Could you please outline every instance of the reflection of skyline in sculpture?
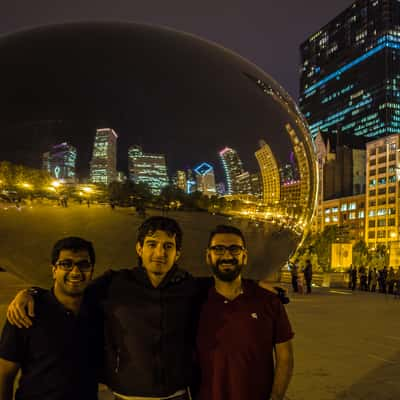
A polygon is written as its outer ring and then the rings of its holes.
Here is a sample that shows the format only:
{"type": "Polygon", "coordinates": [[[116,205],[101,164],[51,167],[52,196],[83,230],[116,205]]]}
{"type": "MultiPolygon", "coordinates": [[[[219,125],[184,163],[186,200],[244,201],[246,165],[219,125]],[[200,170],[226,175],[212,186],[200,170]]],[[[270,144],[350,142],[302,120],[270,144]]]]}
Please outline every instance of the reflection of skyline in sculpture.
{"type": "Polygon", "coordinates": [[[77,151],[75,147],[65,142],[60,144],[53,146],[49,152],[43,153],[42,160],[42,169],[50,173],[52,177],[58,180],[63,180],[71,183],[75,182],[76,176],[75,170],[76,166],[77,151]]]}
{"type": "Polygon", "coordinates": [[[165,156],[161,154],[144,153],[141,146],[131,146],[128,151],[129,167],[129,179],[136,183],[143,183],[147,184],[151,192],[156,195],[160,194],[163,187],[167,186],[169,182],[167,171],[165,156]]]}
{"type": "Polygon", "coordinates": [[[300,191],[299,204],[298,204],[301,208],[300,212],[303,212],[307,208],[309,203],[310,187],[310,167],[309,163],[303,142],[301,142],[291,124],[287,123],[285,126],[286,130],[288,133],[292,143],[297,164],[300,181],[300,191]]]}
{"type": "Polygon", "coordinates": [[[227,187],[227,194],[231,195],[234,194],[239,194],[241,185],[238,181],[237,177],[241,175],[245,172],[243,166],[243,164],[236,150],[228,147],[223,148],[219,153],[225,175],[227,187]]]}
{"type": "Polygon", "coordinates": [[[108,184],[117,179],[117,140],[118,136],[114,130],[109,128],[104,128],[102,129],[97,129],[96,132],[93,148],[92,158],[90,164],[90,181],[93,183],[99,183],[108,184]]]}
{"type": "Polygon", "coordinates": [[[277,205],[280,199],[280,181],[278,165],[273,153],[270,147],[264,140],[260,140],[260,149],[255,152],[255,155],[259,165],[262,179],[263,191],[263,201],[264,205],[270,206],[277,205]]]}
{"type": "Polygon", "coordinates": [[[215,182],[214,171],[213,167],[209,164],[205,162],[203,162],[194,169],[196,176],[197,190],[203,194],[210,197],[216,195],[216,187],[215,182]]]}

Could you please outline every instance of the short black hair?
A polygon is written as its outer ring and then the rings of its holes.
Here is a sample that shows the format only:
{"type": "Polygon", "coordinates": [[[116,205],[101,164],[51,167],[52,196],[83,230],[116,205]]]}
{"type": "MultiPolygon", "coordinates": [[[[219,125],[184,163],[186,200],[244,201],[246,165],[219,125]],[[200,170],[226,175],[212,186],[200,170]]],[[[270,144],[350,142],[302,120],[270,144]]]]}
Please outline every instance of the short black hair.
{"type": "Polygon", "coordinates": [[[210,234],[209,236],[208,247],[210,247],[213,237],[218,234],[233,234],[238,236],[242,239],[243,245],[246,249],[246,242],[243,234],[240,229],[230,225],[218,225],[210,234]]]}
{"type": "Polygon", "coordinates": [[[177,221],[171,218],[160,216],[154,216],[145,220],[138,229],[137,242],[143,247],[145,237],[154,234],[158,230],[165,231],[170,236],[175,236],[176,249],[179,251],[181,249],[182,243],[183,233],[177,221]]]}
{"type": "Polygon", "coordinates": [[[79,237],[67,237],[57,241],[54,245],[51,255],[51,262],[54,266],[58,260],[60,252],[63,250],[70,250],[74,252],[79,252],[77,251],[85,250],[88,252],[91,264],[94,265],[95,263],[95,254],[93,244],[89,241],[83,239],[79,237]]]}

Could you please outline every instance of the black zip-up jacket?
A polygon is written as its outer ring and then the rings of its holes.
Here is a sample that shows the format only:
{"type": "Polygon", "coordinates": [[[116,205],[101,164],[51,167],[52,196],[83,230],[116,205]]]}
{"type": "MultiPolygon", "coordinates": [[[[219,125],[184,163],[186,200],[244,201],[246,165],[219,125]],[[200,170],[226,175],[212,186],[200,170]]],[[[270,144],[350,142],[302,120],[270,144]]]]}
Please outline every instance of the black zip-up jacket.
{"type": "Polygon", "coordinates": [[[200,301],[198,282],[189,273],[174,266],[157,288],[152,286],[145,270],[141,267],[109,272],[96,280],[88,289],[87,295],[102,302],[105,316],[105,353],[104,382],[114,391],[120,394],[131,396],[167,396],[191,384],[193,367],[192,363],[195,339],[195,333],[200,301]]]}

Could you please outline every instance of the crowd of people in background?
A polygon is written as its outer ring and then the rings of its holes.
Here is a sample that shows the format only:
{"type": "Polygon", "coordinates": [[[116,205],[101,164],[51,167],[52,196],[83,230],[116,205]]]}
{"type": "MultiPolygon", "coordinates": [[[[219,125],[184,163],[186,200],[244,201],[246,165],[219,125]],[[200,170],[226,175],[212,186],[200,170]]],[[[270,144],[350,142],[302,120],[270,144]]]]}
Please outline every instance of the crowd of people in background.
{"type": "Polygon", "coordinates": [[[364,291],[376,292],[388,294],[400,295],[400,267],[396,270],[392,267],[389,268],[386,266],[379,270],[375,267],[369,267],[361,266],[357,269],[355,266],[351,265],[348,271],[349,279],[348,288],[354,291],[358,288],[359,290],[364,291]]]}
{"type": "Polygon", "coordinates": [[[313,273],[311,261],[309,260],[306,261],[306,264],[302,270],[299,268],[297,260],[294,262],[289,264],[291,275],[292,284],[293,292],[298,293],[304,293],[304,281],[306,285],[306,293],[311,295],[312,287],[312,277],[313,273]]]}

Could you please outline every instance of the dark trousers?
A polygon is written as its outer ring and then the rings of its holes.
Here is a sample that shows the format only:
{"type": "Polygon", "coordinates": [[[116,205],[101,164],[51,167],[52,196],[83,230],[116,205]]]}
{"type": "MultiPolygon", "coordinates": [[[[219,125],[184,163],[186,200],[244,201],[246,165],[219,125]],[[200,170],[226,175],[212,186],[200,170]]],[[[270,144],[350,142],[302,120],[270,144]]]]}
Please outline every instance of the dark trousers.
{"type": "Polygon", "coordinates": [[[312,281],[310,280],[306,280],[307,293],[311,293],[311,287],[312,281]]]}
{"type": "Polygon", "coordinates": [[[292,284],[293,290],[294,292],[298,292],[298,283],[297,276],[292,276],[292,284]]]}

